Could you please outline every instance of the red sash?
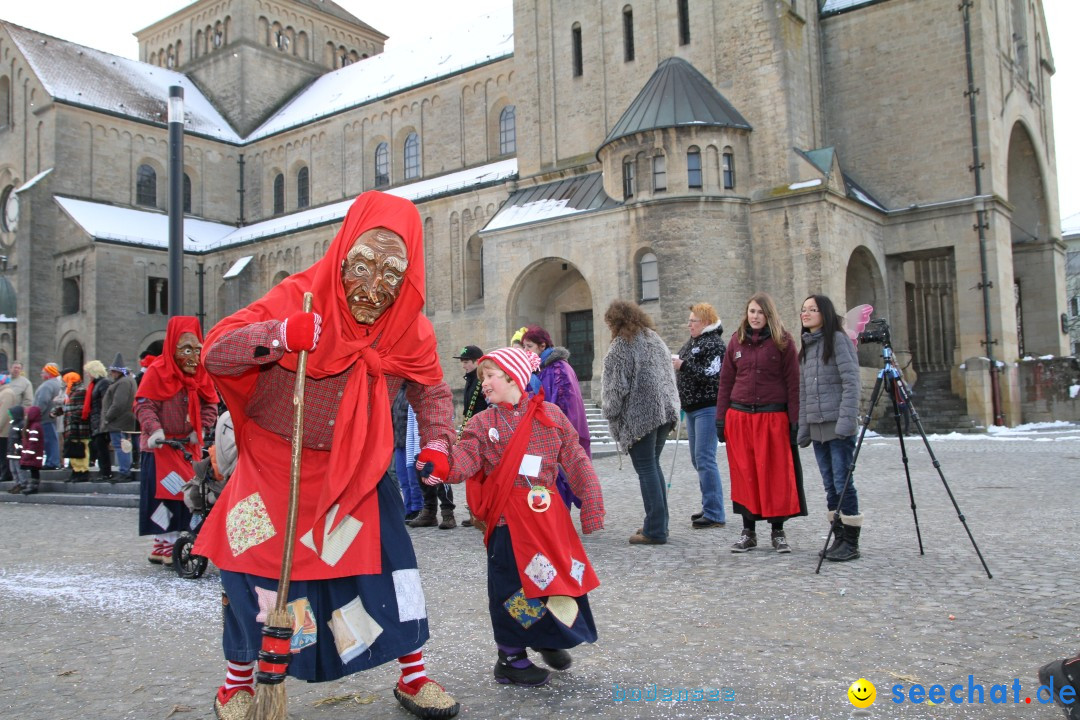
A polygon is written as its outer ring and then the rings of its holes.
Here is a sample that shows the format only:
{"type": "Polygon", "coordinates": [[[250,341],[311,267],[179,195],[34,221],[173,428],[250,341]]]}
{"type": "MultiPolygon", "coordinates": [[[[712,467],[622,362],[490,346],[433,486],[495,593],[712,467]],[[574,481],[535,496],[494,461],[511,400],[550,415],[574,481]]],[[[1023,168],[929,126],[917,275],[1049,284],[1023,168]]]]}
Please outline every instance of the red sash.
{"type": "Polygon", "coordinates": [[[192,462],[185,460],[182,451],[167,445],[162,445],[154,450],[155,473],[156,485],[154,498],[161,500],[182,500],[183,496],[182,491],[170,492],[169,486],[178,488],[194,477],[194,472],[192,462]]]}

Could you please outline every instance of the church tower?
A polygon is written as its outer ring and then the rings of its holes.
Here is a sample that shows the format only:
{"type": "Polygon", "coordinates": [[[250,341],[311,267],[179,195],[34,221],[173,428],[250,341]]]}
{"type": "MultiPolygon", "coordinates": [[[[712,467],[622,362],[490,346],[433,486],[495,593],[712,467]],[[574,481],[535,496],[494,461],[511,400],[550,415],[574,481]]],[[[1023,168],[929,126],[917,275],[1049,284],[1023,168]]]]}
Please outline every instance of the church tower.
{"type": "Polygon", "coordinates": [[[322,74],[381,52],[387,37],[329,0],[281,0],[272,3],[261,0],[200,0],[136,33],[140,48],[139,57],[143,62],[183,72],[193,79],[242,137],[248,134],[305,85],[322,74]]]}

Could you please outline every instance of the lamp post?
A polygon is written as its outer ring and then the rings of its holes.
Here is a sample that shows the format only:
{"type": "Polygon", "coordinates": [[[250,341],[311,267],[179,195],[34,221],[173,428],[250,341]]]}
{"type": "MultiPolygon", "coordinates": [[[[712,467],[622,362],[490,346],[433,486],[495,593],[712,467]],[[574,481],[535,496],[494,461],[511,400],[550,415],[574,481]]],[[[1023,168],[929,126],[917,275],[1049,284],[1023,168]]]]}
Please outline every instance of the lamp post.
{"type": "Polygon", "coordinates": [[[183,87],[170,85],[168,103],[169,185],[168,222],[169,277],[168,302],[170,316],[183,315],[183,305],[183,130],[184,116],[183,87]]]}

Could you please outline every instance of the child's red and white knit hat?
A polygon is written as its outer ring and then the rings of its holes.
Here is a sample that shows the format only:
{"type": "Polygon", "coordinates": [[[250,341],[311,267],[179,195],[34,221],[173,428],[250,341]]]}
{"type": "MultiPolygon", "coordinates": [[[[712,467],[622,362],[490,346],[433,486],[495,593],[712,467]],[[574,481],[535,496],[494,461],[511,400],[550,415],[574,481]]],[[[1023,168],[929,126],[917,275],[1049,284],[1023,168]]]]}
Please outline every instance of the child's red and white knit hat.
{"type": "Polygon", "coordinates": [[[540,357],[532,352],[520,348],[506,347],[488,352],[478,362],[483,362],[486,358],[492,361],[512,378],[521,390],[523,394],[527,394],[532,373],[540,368],[540,357]]]}

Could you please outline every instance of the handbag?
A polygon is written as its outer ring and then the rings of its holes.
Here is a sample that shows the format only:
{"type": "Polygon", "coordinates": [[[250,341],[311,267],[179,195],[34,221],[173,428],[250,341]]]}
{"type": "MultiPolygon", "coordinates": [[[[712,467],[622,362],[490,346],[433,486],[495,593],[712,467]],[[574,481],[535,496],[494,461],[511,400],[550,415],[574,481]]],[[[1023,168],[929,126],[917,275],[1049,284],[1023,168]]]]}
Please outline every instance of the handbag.
{"type": "Polygon", "coordinates": [[[83,459],[86,455],[86,446],[84,442],[73,439],[65,439],[63,447],[63,455],[68,458],[73,459],[83,459]]]}

